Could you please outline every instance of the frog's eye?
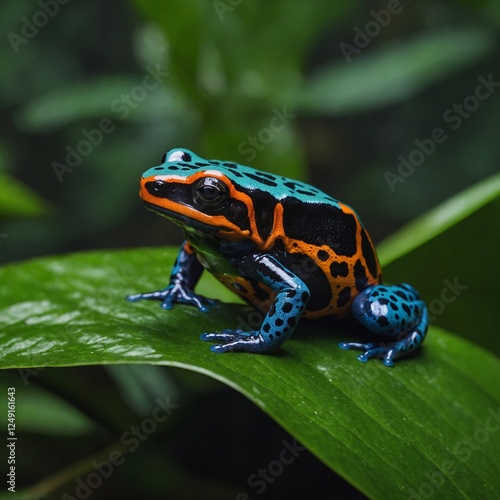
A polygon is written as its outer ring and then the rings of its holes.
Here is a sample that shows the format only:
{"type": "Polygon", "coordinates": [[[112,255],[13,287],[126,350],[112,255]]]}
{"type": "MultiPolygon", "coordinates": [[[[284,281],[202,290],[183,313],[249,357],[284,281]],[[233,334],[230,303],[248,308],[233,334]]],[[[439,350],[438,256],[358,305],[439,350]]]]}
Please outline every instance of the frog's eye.
{"type": "Polygon", "coordinates": [[[201,179],[200,179],[193,184],[193,197],[195,202],[203,207],[209,207],[213,208],[221,205],[227,199],[227,187],[221,180],[211,177],[206,177],[201,179]]]}

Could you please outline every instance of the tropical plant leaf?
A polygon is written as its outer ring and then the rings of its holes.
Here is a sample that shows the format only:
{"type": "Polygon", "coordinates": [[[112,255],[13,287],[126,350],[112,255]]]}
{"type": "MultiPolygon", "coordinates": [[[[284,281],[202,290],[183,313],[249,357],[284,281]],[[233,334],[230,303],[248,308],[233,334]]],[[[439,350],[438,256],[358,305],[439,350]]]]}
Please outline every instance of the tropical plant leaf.
{"type": "MultiPolygon", "coordinates": [[[[152,302],[126,303],[124,294],[163,286],[161,276],[167,276],[166,263],[174,260],[175,250],[139,249],[117,252],[95,252],[39,259],[6,266],[0,270],[0,282],[9,284],[0,290],[1,366],[7,368],[133,363],[163,364],[201,372],[222,381],[245,395],[278,422],[323,461],[370,497],[379,498],[409,496],[431,486],[443,498],[475,496],[494,497],[500,486],[500,467],[497,460],[500,441],[500,385],[495,378],[500,371],[498,359],[470,343],[437,328],[432,328],[424,347],[417,353],[390,369],[375,359],[364,365],[357,361],[355,353],[338,350],[337,342],[351,338],[345,326],[339,329],[326,322],[304,322],[278,355],[264,356],[241,353],[214,355],[198,337],[201,332],[248,325],[259,321],[258,313],[241,304],[219,304],[208,315],[188,306],[179,305],[167,313],[152,302]]],[[[209,279],[201,281],[199,292],[212,297],[227,298],[229,293],[209,279]]]]}
{"type": "Polygon", "coordinates": [[[399,102],[423,90],[436,82],[469,66],[488,54],[494,47],[494,36],[483,29],[473,28],[464,28],[431,33],[427,31],[418,34],[411,39],[391,41],[373,50],[359,49],[351,44],[354,51],[347,50],[349,64],[342,60],[319,70],[306,84],[298,96],[299,109],[307,113],[334,114],[343,114],[368,111],[399,102]]]}
{"type": "Polygon", "coordinates": [[[147,122],[159,116],[164,120],[177,118],[183,114],[188,114],[186,102],[170,88],[160,85],[145,89],[143,82],[149,71],[154,72],[155,67],[147,66],[143,75],[126,75],[96,78],[89,81],[67,86],[45,93],[27,102],[16,114],[16,121],[20,128],[30,132],[45,133],[49,130],[57,129],[83,119],[94,119],[98,121],[107,117],[147,122]],[[141,106],[137,106],[137,102],[130,96],[139,90],[144,93],[140,94],[141,106]]]}

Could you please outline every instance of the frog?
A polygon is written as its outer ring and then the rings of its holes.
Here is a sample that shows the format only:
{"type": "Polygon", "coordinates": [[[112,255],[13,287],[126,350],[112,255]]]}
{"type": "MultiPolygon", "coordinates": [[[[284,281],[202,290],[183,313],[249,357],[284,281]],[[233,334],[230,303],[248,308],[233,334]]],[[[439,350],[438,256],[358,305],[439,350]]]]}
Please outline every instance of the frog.
{"type": "Polygon", "coordinates": [[[237,351],[264,354],[274,353],[291,337],[301,318],[312,319],[328,317],[338,321],[351,316],[370,335],[367,342],[339,342],[339,348],[359,350],[358,360],[365,363],[371,358],[380,358],[385,366],[393,366],[396,359],[416,350],[422,343],[428,330],[428,310],[418,292],[408,283],[383,284],[381,267],[371,237],[352,208],[311,185],[230,161],[207,160],[184,148],[174,148],[164,154],[160,165],[145,170],[140,181],[140,196],[146,208],[168,219],[182,228],[185,237],[173,266],[167,286],[159,290],[128,295],[127,301],[158,300],[163,309],[170,310],[176,303],[193,306],[202,312],[209,312],[219,302],[194,292],[202,273],[206,270],[245,301],[264,313],[260,328],[247,331],[241,328],[201,333],[201,340],[211,342],[210,349],[216,353],[237,351]]]}

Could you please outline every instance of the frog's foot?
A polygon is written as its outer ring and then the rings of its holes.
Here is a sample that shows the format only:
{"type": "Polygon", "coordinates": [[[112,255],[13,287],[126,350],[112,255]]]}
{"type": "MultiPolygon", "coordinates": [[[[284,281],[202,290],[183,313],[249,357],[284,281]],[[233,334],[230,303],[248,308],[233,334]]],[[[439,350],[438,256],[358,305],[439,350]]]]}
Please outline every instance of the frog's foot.
{"type": "Polygon", "coordinates": [[[236,350],[259,353],[265,353],[270,352],[269,349],[266,349],[264,339],[258,331],[254,331],[246,332],[240,329],[234,330],[227,329],[221,332],[209,333],[204,333],[199,337],[203,340],[208,341],[218,341],[224,343],[216,344],[210,346],[211,351],[218,353],[236,350]]]}
{"type": "Polygon", "coordinates": [[[218,303],[218,301],[207,298],[201,295],[196,294],[179,283],[173,283],[167,287],[158,291],[129,295],[125,298],[132,303],[140,300],[158,300],[162,301],[160,305],[163,309],[169,310],[172,309],[174,303],[181,303],[196,306],[201,312],[208,312],[210,307],[218,303]]]}
{"type": "Polygon", "coordinates": [[[345,350],[356,349],[366,351],[359,355],[357,359],[362,362],[367,362],[371,357],[383,358],[383,364],[390,367],[394,365],[394,359],[398,356],[402,349],[403,348],[398,348],[397,342],[381,345],[370,343],[343,342],[345,343],[339,343],[339,347],[345,350]]]}
{"type": "Polygon", "coordinates": [[[368,287],[355,297],[352,304],[352,312],[355,318],[371,332],[384,340],[376,343],[361,343],[351,342],[338,344],[343,349],[358,349],[366,351],[357,358],[364,362],[373,357],[382,358],[385,366],[393,366],[395,359],[418,348],[424,339],[428,328],[428,313],[425,303],[419,299],[419,295],[410,285],[402,284],[398,285],[376,285],[368,287]]]}

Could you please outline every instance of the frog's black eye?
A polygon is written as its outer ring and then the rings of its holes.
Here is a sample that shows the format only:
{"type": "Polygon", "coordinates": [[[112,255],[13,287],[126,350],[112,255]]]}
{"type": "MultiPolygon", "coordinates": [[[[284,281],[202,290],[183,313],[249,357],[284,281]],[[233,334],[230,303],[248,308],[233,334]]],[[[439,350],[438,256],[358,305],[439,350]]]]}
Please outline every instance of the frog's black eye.
{"type": "Polygon", "coordinates": [[[227,199],[227,186],[219,179],[211,177],[207,177],[197,180],[193,185],[193,197],[195,202],[203,207],[209,207],[213,208],[221,205],[227,199]]]}
{"type": "Polygon", "coordinates": [[[167,153],[166,153],[162,156],[161,161],[162,164],[165,163],[167,157],[167,153]]]}

